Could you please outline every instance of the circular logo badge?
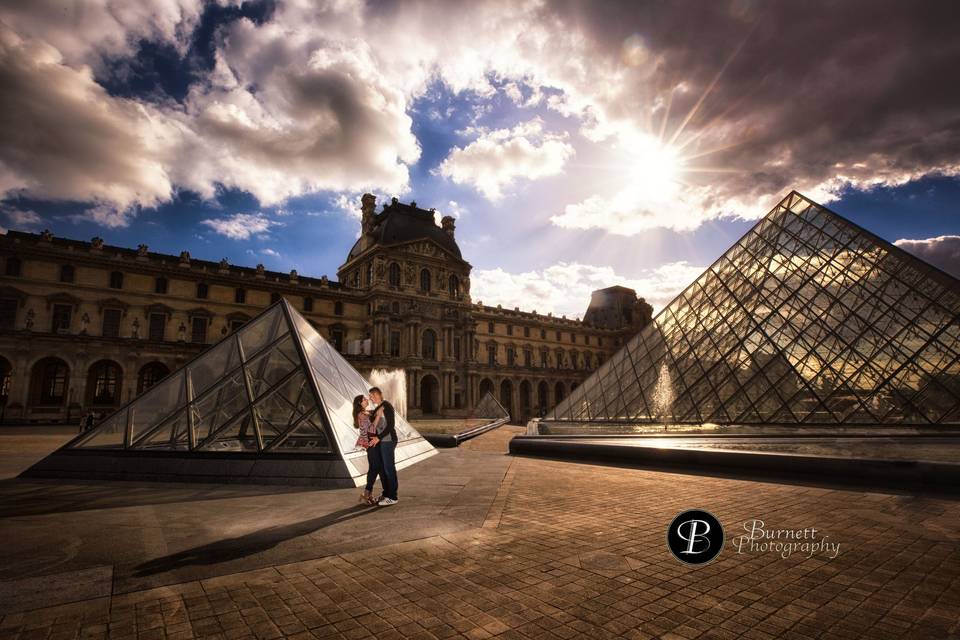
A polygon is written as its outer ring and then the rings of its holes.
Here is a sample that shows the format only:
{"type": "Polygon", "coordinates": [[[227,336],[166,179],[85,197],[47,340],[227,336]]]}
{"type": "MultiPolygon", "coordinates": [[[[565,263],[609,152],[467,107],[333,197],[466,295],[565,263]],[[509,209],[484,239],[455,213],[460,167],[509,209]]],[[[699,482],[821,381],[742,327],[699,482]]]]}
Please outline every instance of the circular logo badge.
{"type": "Polygon", "coordinates": [[[667,544],[672,554],[683,563],[693,565],[702,565],[710,562],[718,556],[724,546],[724,534],[720,521],[712,514],[703,510],[694,509],[680,512],[669,525],[667,533],[667,544]]]}

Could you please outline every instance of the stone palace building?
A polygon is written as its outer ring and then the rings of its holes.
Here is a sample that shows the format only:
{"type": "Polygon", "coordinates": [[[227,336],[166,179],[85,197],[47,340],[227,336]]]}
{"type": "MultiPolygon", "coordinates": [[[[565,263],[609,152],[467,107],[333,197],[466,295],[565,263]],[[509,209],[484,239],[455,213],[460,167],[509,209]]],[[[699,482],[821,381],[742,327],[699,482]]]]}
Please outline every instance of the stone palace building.
{"type": "Polygon", "coordinates": [[[454,218],[445,216],[438,227],[433,211],[393,200],[377,212],[374,195],[362,196],[362,233],[339,268],[336,280],[268,271],[261,265],[252,268],[194,259],[186,251],[177,256],[151,252],[145,244],[136,249],[107,246],[99,237],[87,242],[14,231],[0,235],[0,422],[58,422],[78,420],[87,410],[110,413],[281,298],[286,298],[363,374],[377,368],[406,371],[409,415],[467,416],[485,392],[492,392],[519,422],[542,413],[563,398],[650,319],[652,308],[631,289],[616,287],[595,291],[582,321],[474,303],[470,295],[470,267],[456,243],[454,218]]]}

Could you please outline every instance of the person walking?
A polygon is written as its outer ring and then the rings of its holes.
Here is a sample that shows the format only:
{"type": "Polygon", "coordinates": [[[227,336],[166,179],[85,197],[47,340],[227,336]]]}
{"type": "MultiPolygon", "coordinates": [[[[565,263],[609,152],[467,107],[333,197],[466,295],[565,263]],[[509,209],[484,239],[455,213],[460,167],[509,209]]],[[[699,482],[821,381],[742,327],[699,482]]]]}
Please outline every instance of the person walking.
{"type": "Polygon", "coordinates": [[[395,410],[391,403],[383,399],[382,391],[377,387],[373,387],[369,390],[370,398],[377,406],[377,410],[382,413],[382,419],[377,424],[379,425],[377,433],[379,440],[377,447],[379,451],[382,468],[383,497],[376,503],[381,506],[395,505],[399,501],[398,492],[398,478],[395,461],[395,451],[398,440],[395,423],[395,410]]]}

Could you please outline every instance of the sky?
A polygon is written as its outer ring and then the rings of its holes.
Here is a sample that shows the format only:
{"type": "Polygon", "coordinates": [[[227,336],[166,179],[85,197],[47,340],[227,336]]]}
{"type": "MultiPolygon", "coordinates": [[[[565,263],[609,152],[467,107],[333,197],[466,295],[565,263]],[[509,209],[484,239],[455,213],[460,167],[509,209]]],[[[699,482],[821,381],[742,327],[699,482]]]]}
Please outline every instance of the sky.
{"type": "Polygon", "coordinates": [[[359,232],[359,196],[371,191],[382,204],[394,196],[457,218],[457,239],[472,268],[472,300],[575,317],[582,315],[592,290],[615,284],[631,286],[659,310],[793,188],[939,267],[960,277],[960,38],[960,6],[957,2],[685,0],[612,2],[538,1],[378,1],[7,0],[0,13],[0,227],[81,239],[101,236],[107,243],[245,264],[332,278],[359,232]]]}

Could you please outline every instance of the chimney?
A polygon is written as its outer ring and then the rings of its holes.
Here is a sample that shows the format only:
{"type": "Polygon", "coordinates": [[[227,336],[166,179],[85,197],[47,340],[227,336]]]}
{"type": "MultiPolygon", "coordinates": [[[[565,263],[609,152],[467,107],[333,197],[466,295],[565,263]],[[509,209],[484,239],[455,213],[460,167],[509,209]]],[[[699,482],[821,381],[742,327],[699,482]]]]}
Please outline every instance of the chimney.
{"type": "Polygon", "coordinates": [[[453,239],[455,232],[455,219],[451,216],[444,216],[441,220],[441,226],[444,231],[453,239]]]}
{"type": "Polygon", "coordinates": [[[376,197],[369,193],[365,193],[361,198],[361,210],[362,214],[361,219],[361,228],[364,235],[368,234],[373,231],[376,201],[376,197]]]}

